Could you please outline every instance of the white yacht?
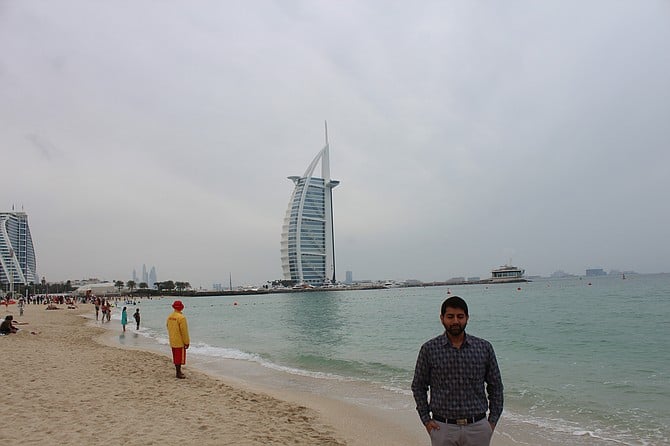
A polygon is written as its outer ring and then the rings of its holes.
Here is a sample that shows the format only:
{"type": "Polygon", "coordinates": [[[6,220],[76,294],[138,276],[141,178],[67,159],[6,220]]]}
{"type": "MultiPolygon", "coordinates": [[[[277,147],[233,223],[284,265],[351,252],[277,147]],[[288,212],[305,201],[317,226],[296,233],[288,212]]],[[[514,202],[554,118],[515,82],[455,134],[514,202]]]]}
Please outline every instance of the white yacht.
{"type": "Polygon", "coordinates": [[[525,270],[519,268],[514,266],[508,265],[504,265],[500,267],[495,269],[491,273],[491,277],[490,281],[493,283],[528,282],[528,280],[524,278],[525,270]]]}

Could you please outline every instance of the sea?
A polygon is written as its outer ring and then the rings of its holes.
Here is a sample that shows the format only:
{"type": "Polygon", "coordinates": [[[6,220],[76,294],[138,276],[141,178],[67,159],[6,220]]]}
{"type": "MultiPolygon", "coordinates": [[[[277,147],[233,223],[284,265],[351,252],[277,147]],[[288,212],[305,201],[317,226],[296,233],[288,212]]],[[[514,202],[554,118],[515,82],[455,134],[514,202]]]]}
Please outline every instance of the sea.
{"type": "MultiPolygon", "coordinates": [[[[496,352],[505,387],[505,408],[498,428],[509,441],[520,444],[563,445],[670,445],[670,274],[630,274],[625,277],[615,276],[536,279],[528,283],[399,288],[183,298],[192,341],[188,359],[212,371],[290,390],[291,386],[361,406],[408,413],[419,422],[410,388],[417,354],[423,342],[443,332],[438,313],[444,298],[458,294],[468,302],[470,317],[466,332],[490,340],[496,352]]],[[[168,354],[165,320],[175,297],[141,299],[134,305],[128,303],[129,331],[118,339],[129,346],[151,346],[168,354]],[[132,316],[136,306],[141,309],[142,327],[136,333],[132,316]]]]}

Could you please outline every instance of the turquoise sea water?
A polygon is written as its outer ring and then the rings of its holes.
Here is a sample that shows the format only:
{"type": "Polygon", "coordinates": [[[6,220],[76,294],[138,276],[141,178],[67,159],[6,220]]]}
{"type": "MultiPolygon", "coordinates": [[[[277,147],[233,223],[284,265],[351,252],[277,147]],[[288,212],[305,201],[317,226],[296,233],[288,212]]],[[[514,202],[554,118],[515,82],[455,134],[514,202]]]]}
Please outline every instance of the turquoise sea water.
{"type": "MultiPolygon", "coordinates": [[[[415,406],[409,389],[419,345],[443,331],[438,317],[440,304],[450,293],[462,296],[471,308],[467,332],[488,339],[496,350],[505,386],[505,409],[500,425],[513,439],[517,430],[530,432],[544,444],[585,445],[670,445],[670,274],[573,279],[543,280],[520,284],[411,288],[195,298],[184,298],[192,339],[190,354],[214,362],[226,358],[252,362],[290,374],[308,376],[328,387],[331,382],[363,383],[369,390],[364,403],[406,410],[415,406]]],[[[142,332],[151,342],[166,343],[164,325],[172,299],[141,300],[142,332]]]]}

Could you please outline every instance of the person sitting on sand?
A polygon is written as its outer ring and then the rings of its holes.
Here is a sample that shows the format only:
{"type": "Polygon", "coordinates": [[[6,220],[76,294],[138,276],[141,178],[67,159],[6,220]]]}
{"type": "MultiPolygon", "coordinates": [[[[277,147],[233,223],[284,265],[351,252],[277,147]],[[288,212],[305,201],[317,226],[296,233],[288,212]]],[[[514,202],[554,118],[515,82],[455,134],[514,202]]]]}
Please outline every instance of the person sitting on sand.
{"type": "Polygon", "coordinates": [[[19,330],[18,329],[14,324],[13,317],[12,315],[7,315],[2,323],[0,323],[0,334],[5,335],[12,334],[10,333],[15,333],[19,330]]]}

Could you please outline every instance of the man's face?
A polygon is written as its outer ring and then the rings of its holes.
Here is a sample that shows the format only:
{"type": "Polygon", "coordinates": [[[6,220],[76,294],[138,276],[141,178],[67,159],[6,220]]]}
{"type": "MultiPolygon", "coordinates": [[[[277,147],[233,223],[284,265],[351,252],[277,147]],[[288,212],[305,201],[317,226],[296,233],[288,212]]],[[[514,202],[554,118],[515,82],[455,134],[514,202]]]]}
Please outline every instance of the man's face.
{"type": "Polygon", "coordinates": [[[447,307],[444,315],[440,315],[440,319],[448,334],[453,336],[457,336],[461,334],[465,329],[469,318],[462,309],[447,307]]]}

